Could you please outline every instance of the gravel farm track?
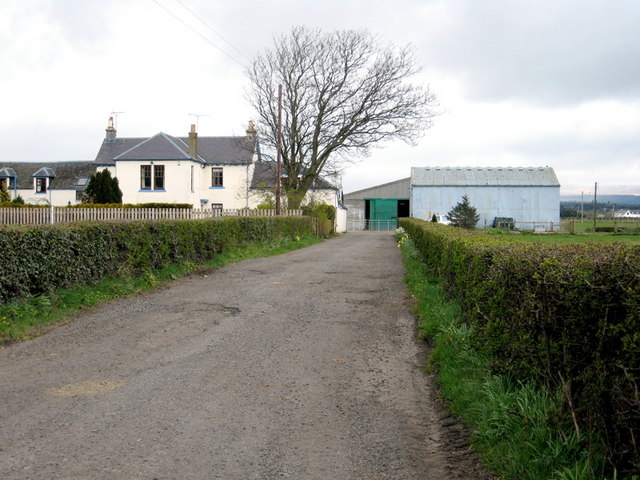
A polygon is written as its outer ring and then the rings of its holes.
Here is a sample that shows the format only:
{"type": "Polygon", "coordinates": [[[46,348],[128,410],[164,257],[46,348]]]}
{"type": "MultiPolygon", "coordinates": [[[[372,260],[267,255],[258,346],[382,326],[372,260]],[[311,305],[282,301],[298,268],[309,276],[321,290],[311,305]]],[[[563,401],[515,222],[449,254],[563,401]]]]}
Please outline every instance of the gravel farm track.
{"type": "Polygon", "coordinates": [[[411,300],[403,283],[404,269],[392,232],[351,233],[284,255],[240,262],[216,271],[185,278],[147,294],[110,303],[91,310],[33,340],[11,344],[0,349],[0,479],[131,480],[185,480],[189,479],[266,480],[486,479],[459,423],[442,406],[433,376],[423,371],[426,347],[415,340],[415,321],[411,313],[411,300]]]}

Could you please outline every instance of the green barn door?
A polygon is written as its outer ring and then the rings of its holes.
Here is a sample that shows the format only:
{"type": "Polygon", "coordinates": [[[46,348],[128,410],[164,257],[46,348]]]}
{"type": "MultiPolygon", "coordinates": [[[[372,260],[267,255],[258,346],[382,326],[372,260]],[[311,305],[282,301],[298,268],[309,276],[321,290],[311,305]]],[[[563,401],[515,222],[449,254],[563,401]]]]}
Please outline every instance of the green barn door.
{"type": "Polygon", "coordinates": [[[370,200],[369,225],[371,230],[384,230],[395,229],[397,225],[398,207],[398,203],[397,199],[382,199],[379,198],[370,200]]]}

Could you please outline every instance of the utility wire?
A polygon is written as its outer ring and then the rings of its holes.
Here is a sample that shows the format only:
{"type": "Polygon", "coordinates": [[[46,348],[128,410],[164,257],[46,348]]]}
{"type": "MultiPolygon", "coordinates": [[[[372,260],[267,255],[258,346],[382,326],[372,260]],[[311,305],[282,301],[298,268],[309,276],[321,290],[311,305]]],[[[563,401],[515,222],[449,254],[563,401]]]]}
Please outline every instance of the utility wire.
{"type": "Polygon", "coordinates": [[[182,0],[176,0],[179,4],[196,18],[227,44],[229,46],[234,50],[246,60],[250,62],[252,61],[244,55],[244,53],[237,48],[231,43],[221,34],[216,30],[206,21],[202,18],[186,5],[184,4],[182,0]]]}
{"type": "Polygon", "coordinates": [[[164,6],[157,0],[153,0],[155,4],[160,7],[188,28],[212,46],[235,62],[239,65],[244,69],[248,69],[248,67],[236,58],[221,48],[206,37],[186,22],[164,6]]]}

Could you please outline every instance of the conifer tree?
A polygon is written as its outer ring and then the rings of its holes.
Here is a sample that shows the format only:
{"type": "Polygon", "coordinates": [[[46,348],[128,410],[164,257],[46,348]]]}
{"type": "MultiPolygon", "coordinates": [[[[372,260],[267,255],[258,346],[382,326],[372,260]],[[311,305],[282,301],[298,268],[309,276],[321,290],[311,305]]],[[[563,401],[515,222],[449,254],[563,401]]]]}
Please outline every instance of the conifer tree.
{"type": "Polygon", "coordinates": [[[467,195],[462,196],[462,202],[459,202],[447,215],[451,222],[451,225],[462,228],[469,229],[474,229],[480,217],[475,208],[471,206],[467,195]]]}
{"type": "Polygon", "coordinates": [[[10,195],[8,192],[7,188],[6,183],[3,182],[0,186],[0,203],[6,202],[10,202],[11,200],[10,195]]]}
{"type": "Polygon", "coordinates": [[[92,203],[106,204],[115,203],[122,203],[122,192],[119,187],[119,183],[117,178],[112,177],[110,171],[106,169],[99,172],[94,173],[90,178],[89,182],[85,191],[86,196],[90,198],[92,203]]]}

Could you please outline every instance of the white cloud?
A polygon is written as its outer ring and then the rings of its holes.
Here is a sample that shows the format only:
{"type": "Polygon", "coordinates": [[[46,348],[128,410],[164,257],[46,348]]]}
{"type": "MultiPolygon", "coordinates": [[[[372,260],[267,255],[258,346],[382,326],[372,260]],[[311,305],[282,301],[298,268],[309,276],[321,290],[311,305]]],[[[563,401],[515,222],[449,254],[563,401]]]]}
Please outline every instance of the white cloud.
{"type": "Polygon", "coordinates": [[[636,32],[640,3],[634,0],[599,1],[595,0],[494,0],[485,3],[472,0],[351,0],[316,2],[277,0],[250,4],[215,0],[181,0],[242,53],[236,51],[175,0],[157,0],[191,27],[187,27],[152,0],[3,0],[0,6],[0,90],[4,115],[0,116],[0,161],[92,159],[103,137],[109,111],[119,111],[118,132],[126,137],[158,133],[187,134],[191,113],[210,115],[199,118],[200,132],[206,135],[241,134],[253,112],[243,97],[247,83],[240,65],[272,44],[272,36],[298,25],[326,29],[366,29],[397,45],[412,43],[425,71],[415,80],[431,84],[445,112],[415,147],[395,143],[373,151],[370,157],[346,170],[345,191],[354,190],[408,176],[411,165],[554,166],[563,185],[588,185],[596,181],[617,185],[640,184],[640,82],[640,39],[636,32]]]}
{"type": "Polygon", "coordinates": [[[561,103],[578,103],[596,98],[623,98],[640,94],[640,84],[636,81],[640,74],[640,64],[631,59],[640,58],[640,43],[637,38],[637,20],[640,16],[640,3],[633,0],[610,2],[574,0],[558,2],[547,1],[507,0],[480,2],[469,0],[451,0],[439,3],[439,9],[425,7],[425,13],[433,13],[434,17],[425,29],[421,45],[428,63],[433,63],[464,78],[466,93],[474,99],[493,100],[516,98],[524,101],[555,105],[561,103]]]}

